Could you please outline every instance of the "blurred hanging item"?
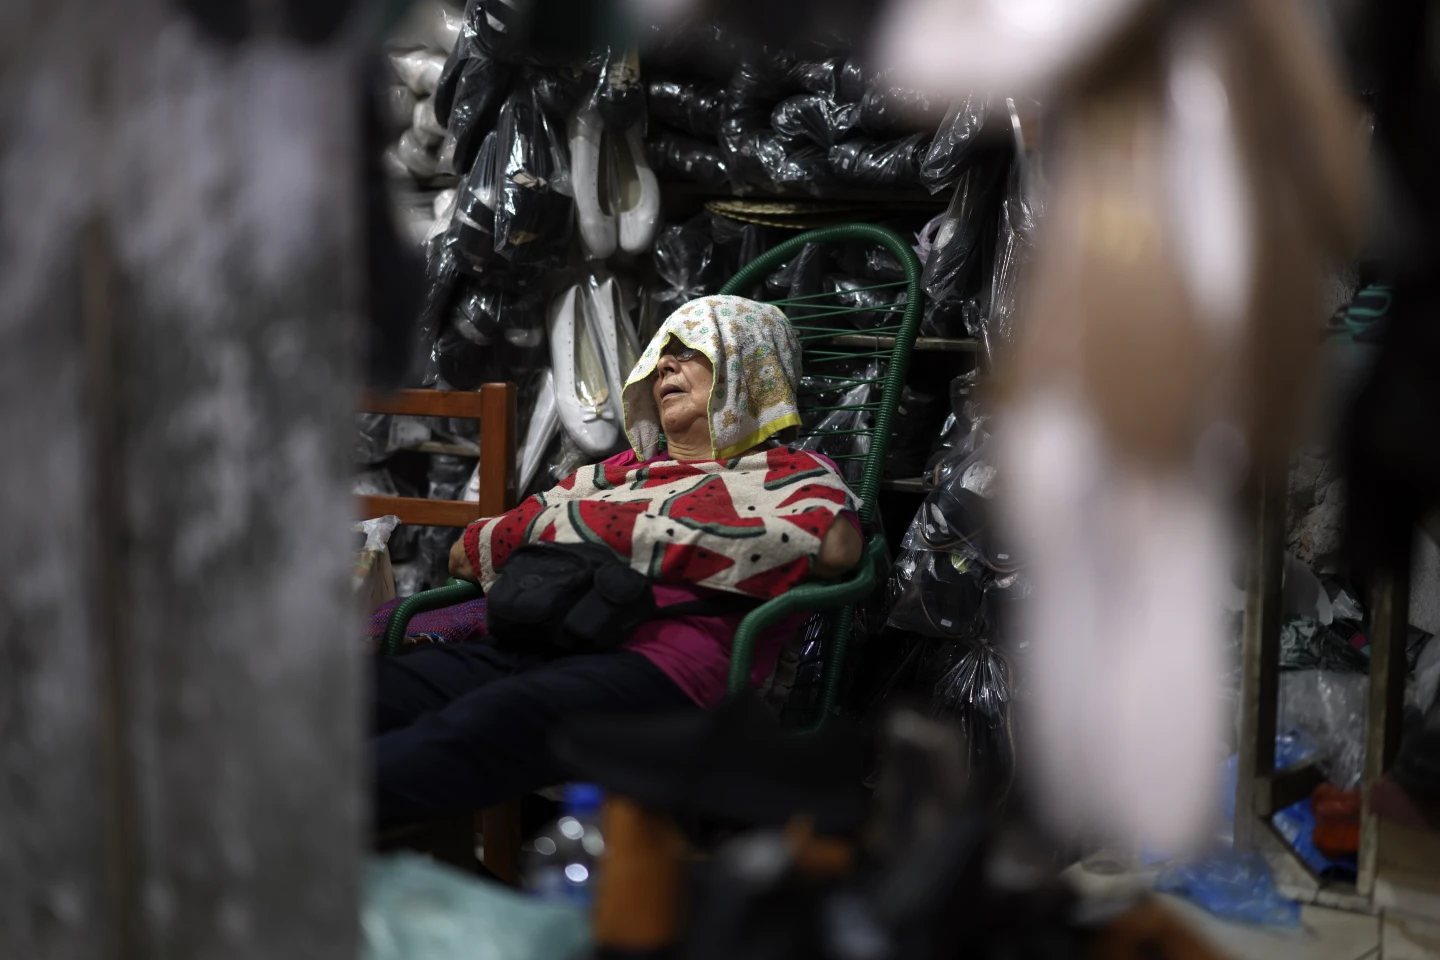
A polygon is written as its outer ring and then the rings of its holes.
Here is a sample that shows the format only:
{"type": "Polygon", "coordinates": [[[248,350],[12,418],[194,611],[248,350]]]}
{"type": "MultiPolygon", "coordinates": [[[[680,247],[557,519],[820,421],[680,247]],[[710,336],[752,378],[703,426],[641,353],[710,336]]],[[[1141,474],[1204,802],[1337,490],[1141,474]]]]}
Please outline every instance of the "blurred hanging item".
{"type": "Polygon", "coordinates": [[[1214,773],[1211,749],[1223,721],[1210,679],[1221,674],[1222,624],[1218,615],[1234,553],[1227,507],[1248,476],[1283,463],[1311,374],[1321,314],[1317,284],[1322,264],[1351,255],[1361,226],[1363,171],[1359,121],[1298,0],[1173,5],[1133,0],[955,4],[910,0],[897,6],[885,41],[896,78],[944,94],[993,89],[1050,90],[1046,151],[1048,189],[1013,333],[997,358],[1005,403],[996,433],[1005,461],[1008,536],[1030,564],[1035,598],[1021,614],[1021,629],[1034,644],[1035,790],[1052,825],[1071,831],[1096,831],[1175,851],[1199,840],[1208,828],[1214,773]]]}

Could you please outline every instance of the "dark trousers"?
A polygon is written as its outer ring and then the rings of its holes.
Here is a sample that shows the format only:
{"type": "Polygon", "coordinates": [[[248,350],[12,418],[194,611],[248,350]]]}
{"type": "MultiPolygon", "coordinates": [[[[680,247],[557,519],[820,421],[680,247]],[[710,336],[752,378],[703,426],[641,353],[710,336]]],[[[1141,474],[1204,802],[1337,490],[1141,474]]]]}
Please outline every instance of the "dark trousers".
{"type": "Polygon", "coordinates": [[[562,781],[567,776],[548,748],[549,733],[565,720],[592,715],[665,713],[699,708],[665,673],[642,655],[626,651],[548,659],[480,642],[425,648],[403,656],[376,659],[372,750],[377,823],[382,827],[470,811],[562,781]]]}

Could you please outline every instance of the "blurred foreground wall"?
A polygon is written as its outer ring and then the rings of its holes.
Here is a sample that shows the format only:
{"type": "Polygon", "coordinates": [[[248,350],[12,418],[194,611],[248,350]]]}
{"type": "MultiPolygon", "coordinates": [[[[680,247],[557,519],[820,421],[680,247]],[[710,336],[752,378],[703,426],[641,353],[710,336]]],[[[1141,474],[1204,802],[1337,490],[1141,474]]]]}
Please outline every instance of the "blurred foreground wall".
{"type": "Polygon", "coordinates": [[[154,0],[8,0],[0,5],[0,576],[0,955],[9,959],[347,957],[355,955],[357,872],[361,833],[360,672],[348,585],[347,411],[351,396],[357,254],[352,65],[343,49],[253,40],[224,51],[202,40],[178,5],[154,0]]]}

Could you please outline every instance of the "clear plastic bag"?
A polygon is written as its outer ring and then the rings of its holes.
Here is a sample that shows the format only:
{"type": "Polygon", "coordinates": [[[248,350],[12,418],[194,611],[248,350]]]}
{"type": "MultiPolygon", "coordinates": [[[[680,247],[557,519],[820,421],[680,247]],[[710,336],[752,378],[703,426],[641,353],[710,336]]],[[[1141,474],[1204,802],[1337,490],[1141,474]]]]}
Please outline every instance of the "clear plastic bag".
{"type": "Polygon", "coordinates": [[[978,159],[967,168],[939,225],[927,257],[922,282],[927,296],[937,301],[963,295],[982,279],[981,262],[989,241],[994,235],[994,213],[1001,199],[1005,162],[1003,158],[989,156],[978,159]]]}
{"type": "Polygon", "coordinates": [[[417,98],[413,91],[403,84],[398,83],[388,87],[382,97],[380,115],[387,133],[397,138],[412,122],[417,98]]]}
{"type": "Polygon", "coordinates": [[[796,60],[793,54],[783,50],[762,49],[741,59],[730,80],[728,89],[730,99],[737,107],[753,107],[773,104],[788,95],[801,90],[795,70],[796,60]]]}
{"type": "Polygon", "coordinates": [[[723,282],[723,266],[718,260],[708,215],[703,214],[683,224],[665,226],[656,238],[652,263],[661,286],[652,295],[657,319],[662,320],[685,303],[717,290],[723,282]]]}
{"type": "MultiPolygon", "coordinates": [[[[993,344],[1004,344],[1013,341],[1013,324],[1019,308],[1019,297],[1024,268],[1033,259],[1037,223],[1043,212],[1044,179],[1037,151],[1025,149],[1026,145],[1022,142],[1010,174],[1000,209],[986,326],[986,340],[993,344]]],[[[1012,123],[1019,137],[1019,117],[1012,101],[1007,101],[1012,123]]]]}
{"type": "Polygon", "coordinates": [[[971,157],[979,135],[989,115],[988,99],[972,94],[952,103],[926,151],[920,167],[920,180],[923,186],[932,193],[937,193],[954,184],[959,178],[964,166],[971,157]]]}
{"type": "Polygon", "coordinates": [[[668,126],[691,136],[714,142],[719,133],[724,104],[724,89],[715,84],[685,83],[673,80],[657,80],[648,85],[648,107],[652,116],[668,126]]]}
{"type": "Polygon", "coordinates": [[[1276,887],[1269,865],[1258,852],[1224,851],[1200,861],[1178,862],[1165,867],[1156,879],[1155,888],[1157,892],[1177,894],[1193,901],[1220,918],[1248,923],[1297,928],[1300,924],[1300,904],[1281,895],[1276,887]]]}
{"type": "Polygon", "coordinates": [[[718,146],[666,131],[661,131],[648,139],[648,148],[651,165],[660,178],[684,180],[719,189],[730,182],[730,173],[723,153],[718,146]]]}
{"type": "Polygon", "coordinates": [[[479,158],[457,191],[449,226],[441,242],[453,254],[457,268],[470,276],[485,277],[494,272],[496,262],[495,215],[495,180],[497,138],[493,133],[486,137],[479,151],[479,158]]]}
{"type": "Polygon", "coordinates": [[[998,806],[1008,796],[1015,776],[1016,757],[1012,701],[1013,670],[1007,658],[990,643],[982,639],[946,640],[931,648],[919,671],[928,688],[928,708],[932,716],[956,724],[962,735],[964,747],[964,780],[971,802],[998,806]]]}
{"type": "Polygon", "coordinates": [[[922,473],[930,451],[928,431],[935,398],[905,385],[892,420],[891,438],[886,457],[885,475],[893,477],[913,477],[922,473]]]}
{"type": "Polygon", "coordinates": [[[464,175],[476,164],[483,140],[494,129],[499,110],[512,80],[512,69],[496,61],[477,55],[457,61],[453,53],[451,63],[459,63],[453,73],[443,77],[434,99],[436,121],[446,128],[446,138],[440,154],[448,158],[448,172],[464,175]]]}
{"type": "MultiPolygon", "coordinates": [[[[837,409],[828,411],[804,428],[808,435],[797,444],[799,449],[817,451],[835,460],[843,477],[851,485],[858,483],[863,472],[864,458],[869,451],[870,437],[865,431],[873,427],[873,411],[866,409],[837,409]]],[[[882,372],[881,364],[877,361],[868,364],[860,378],[862,382],[847,386],[836,407],[856,407],[869,403],[877,390],[882,372]]],[[[801,378],[811,380],[811,390],[819,378],[801,378]]]]}
{"type": "Polygon", "coordinates": [[[819,322],[837,326],[825,310],[826,304],[814,298],[823,291],[828,263],[826,247],[820,244],[807,243],[799,253],[766,278],[765,284],[768,299],[799,301],[784,304],[784,311],[792,323],[809,323],[818,319],[817,314],[824,316],[819,322]]]}
{"type": "Polygon", "coordinates": [[[796,140],[805,140],[829,148],[849,135],[858,123],[859,105],[837,102],[830,96],[815,94],[804,94],[789,97],[779,102],[771,113],[771,126],[779,135],[796,140]]]}
{"type": "Polygon", "coordinates": [[[509,96],[500,111],[497,128],[494,179],[496,185],[495,226],[495,250],[499,255],[516,264],[552,264],[563,260],[569,239],[573,206],[569,182],[568,151],[561,132],[544,110],[533,86],[523,85],[509,96]]]}
{"type": "Polygon", "coordinates": [[[840,248],[837,260],[843,272],[855,277],[862,277],[874,283],[895,282],[906,280],[905,270],[899,259],[887,249],[870,243],[847,243],[840,248]]]}
{"type": "Polygon", "coordinates": [[[825,278],[824,290],[834,294],[833,300],[826,297],[819,305],[832,307],[836,305],[857,310],[858,312],[837,315],[856,329],[867,330],[886,325],[898,323],[907,298],[906,290],[895,288],[874,289],[875,285],[868,280],[838,275],[830,275],[825,278]]]}
{"type": "Polygon", "coordinates": [[[946,105],[928,94],[891,83],[883,75],[869,84],[860,104],[859,127],[871,136],[880,139],[894,138],[920,132],[929,133],[935,131],[945,117],[946,105]]]}
{"type": "Polygon", "coordinates": [[[1324,670],[1296,670],[1281,672],[1277,729],[1281,732],[1299,732],[1315,745],[1318,759],[1329,780],[1343,789],[1355,789],[1361,781],[1364,762],[1364,738],[1368,700],[1369,676],[1357,673],[1342,673],[1324,670]]]}
{"type": "Polygon", "coordinates": [[[851,56],[839,66],[836,72],[836,98],[846,102],[860,102],[863,98],[869,82],[860,59],[851,56]]]}
{"type": "Polygon", "coordinates": [[[407,171],[418,180],[428,180],[436,175],[438,166],[438,152],[425,146],[413,128],[407,128],[395,145],[396,155],[407,171]]]}
{"type": "Polygon", "coordinates": [[[389,57],[391,65],[398,79],[418,97],[431,96],[436,90],[447,59],[445,54],[436,50],[420,48],[406,51],[392,52],[389,57]]]}
{"type": "Polygon", "coordinates": [[[779,188],[794,187],[816,192],[832,177],[825,148],[812,143],[787,137],[771,132],[763,132],[754,135],[750,146],[768,181],[779,188]]]}
{"type": "Polygon", "coordinates": [[[438,123],[434,111],[433,98],[425,98],[418,101],[412,113],[412,126],[418,141],[428,149],[432,149],[438,146],[446,134],[445,128],[438,123]]]}
{"type": "Polygon", "coordinates": [[[902,189],[920,186],[920,167],[927,148],[928,134],[914,134],[897,140],[878,142],[863,140],[852,140],[834,145],[828,152],[828,162],[837,180],[850,184],[878,189],[902,189]]]}
{"type": "Polygon", "coordinates": [[[758,153],[759,142],[763,138],[776,136],[768,127],[769,110],[763,105],[756,107],[744,107],[732,101],[725,105],[718,139],[734,186],[741,187],[766,182],[768,175],[758,153]]]}
{"type": "Polygon", "coordinates": [[[468,47],[488,59],[508,64],[521,64],[527,60],[530,18],[533,8],[533,0],[468,0],[456,48],[468,47]]]}
{"type": "Polygon", "coordinates": [[[889,626],[933,638],[978,638],[984,631],[984,600],[985,570],[979,563],[963,555],[928,550],[922,547],[904,550],[893,566],[887,587],[890,609],[887,622],[889,626]]]}
{"type": "Polygon", "coordinates": [[[618,133],[642,123],[645,116],[645,89],[641,83],[639,59],[635,50],[611,47],[605,51],[594,94],[593,101],[608,129],[618,133]]]}

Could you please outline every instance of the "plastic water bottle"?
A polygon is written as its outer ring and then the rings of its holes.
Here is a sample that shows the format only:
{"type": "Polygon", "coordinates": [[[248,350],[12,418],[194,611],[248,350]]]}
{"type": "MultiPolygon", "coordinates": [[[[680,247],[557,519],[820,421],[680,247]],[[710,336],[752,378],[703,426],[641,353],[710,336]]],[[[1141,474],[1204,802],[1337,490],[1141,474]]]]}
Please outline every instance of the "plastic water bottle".
{"type": "Polygon", "coordinates": [[[536,835],[525,855],[523,870],[525,888],[540,898],[588,905],[593,898],[598,864],[604,851],[604,842],[598,825],[603,792],[593,784],[572,784],[567,786],[561,816],[536,835]]]}

